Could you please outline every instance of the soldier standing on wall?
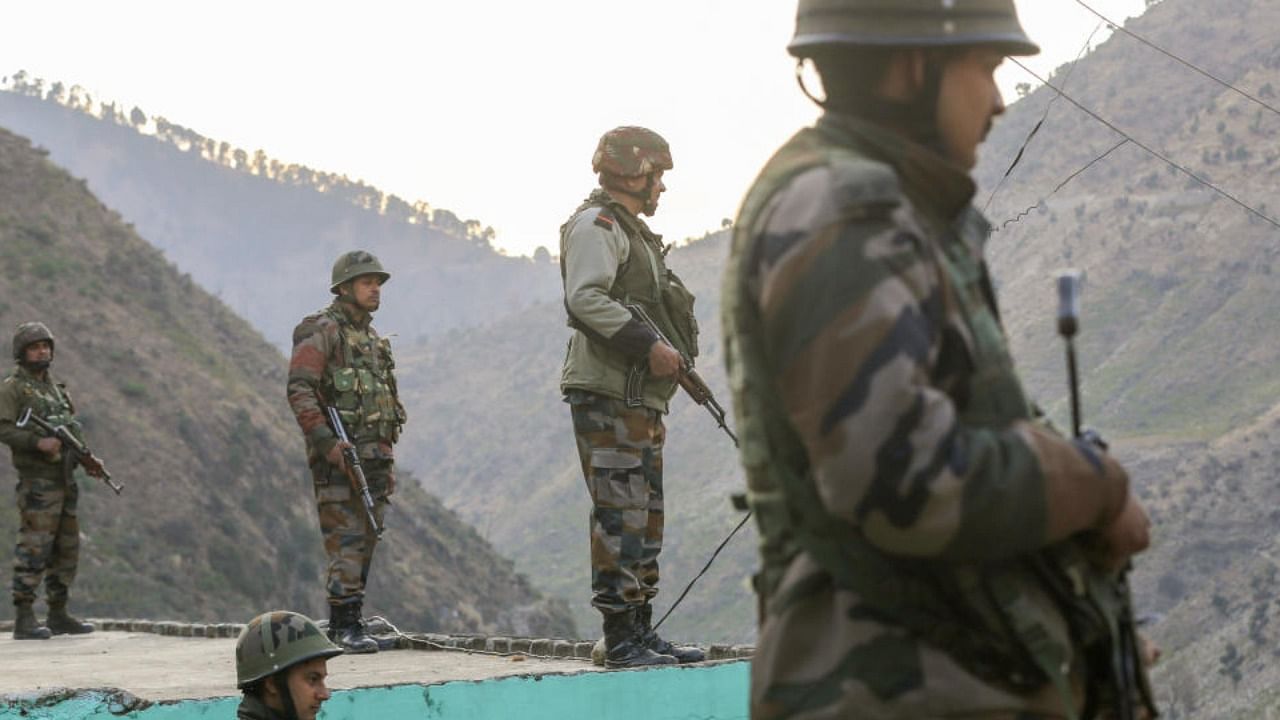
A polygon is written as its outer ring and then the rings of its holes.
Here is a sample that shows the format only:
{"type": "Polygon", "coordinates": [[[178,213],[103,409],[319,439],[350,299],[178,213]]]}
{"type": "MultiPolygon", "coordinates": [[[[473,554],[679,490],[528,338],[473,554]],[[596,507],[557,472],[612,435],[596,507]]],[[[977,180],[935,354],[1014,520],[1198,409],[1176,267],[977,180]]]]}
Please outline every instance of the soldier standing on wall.
{"type": "Polygon", "coordinates": [[[371,315],[379,308],[381,286],[391,277],[372,254],[359,250],[342,254],[332,268],[330,290],[336,297],[329,307],[304,319],[295,329],[287,390],[288,400],[306,440],[325,549],[328,556],[327,589],[331,615],[328,636],[350,653],[377,652],[379,643],[369,635],[361,613],[365,589],[378,536],[358,493],[354,490],[342,452],[344,448],[326,418],[325,406],[336,407],[361,461],[374,502],[373,515],[381,528],[386,505],[395,487],[393,447],[407,416],[399,400],[389,339],[380,337],[371,325],[371,315]]]}
{"type": "MultiPolygon", "coordinates": [[[[20,514],[20,526],[14,564],[13,595],[16,613],[14,639],[47,639],[56,634],[82,634],[94,631],[93,625],[76,619],[67,612],[68,592],[77,571],[80,535],[77,511],[78,489],[73,472],[76,460],[57,438],[43,436],[28,426],[18,427],[19,418],[29,410],[55,426],[64,426],[82,441],[73,403],[64,385],[56,380],[49,369],[54,357],[55,339],[43,322],[21,323],[13,337],[12,350],[17,366],[0,384],[0,440],[11,448],[13,464],[18,473],[17,504],[20,514]],[[49,610],[45,625],[38,624],[32,607],[43,576],[49,610]]],[[[89,457],[82,461],[90,475],[101,478],[104,468],[96,458],[89,457]]]]}
{"type": "Polygon", "coordinates": [[[762,538],[763,569],[756,582],[765,608],[753,670],[751,702],[753,718],[847,717],[1086,718],[1122,716],[1145,703],[1128,683],[1116,681],[1116,571],[1148,544],[1148,521],[1121,466],[1099,446],[1063,437],[1039,420],[1013,367],[982,250],[991,226],[972,205],[976,149],[1004,107],[992,75],[1005,56],[1038,52],[1021,28],[1012,0],[800,0],[792,54],[814,62],[825,90],[824,114],[815,127],[800,131],[770,160],[746,197],[737,220],[722,298],[727,358],[751,500],[762,538]]]}
{"type": "Polygon", "coordinates": [[[697,328],[693,313],[693,297],[665,264],[666,247],[638,215],[653,215],[664,191],[663,174],[673,166],[668,144],[656,132],[638,127],[618,127],[602,136],[592,162],[601,183],[561,228],[561,264],[569,326],[574,328],[562,372],[561,388],[569,405],[582,470],[593,504],[590,523],[593,605],[603,614],[606,666],[625,667],[701,661],[704,654],[695,647],[675,647],[652,630],[652,600],[658,592],[658,561],[663,535],[663,420],[684,360],[697,356],[697,328]],[[677,347],[662,342],[627,306],[639,307],[677,347]]]}

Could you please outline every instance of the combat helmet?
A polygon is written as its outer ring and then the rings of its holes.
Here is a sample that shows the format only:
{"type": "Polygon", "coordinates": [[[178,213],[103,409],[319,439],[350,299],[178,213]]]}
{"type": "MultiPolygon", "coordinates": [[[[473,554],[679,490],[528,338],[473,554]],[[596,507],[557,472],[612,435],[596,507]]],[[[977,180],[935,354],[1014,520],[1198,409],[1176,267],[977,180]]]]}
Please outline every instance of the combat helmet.
{"type": "Polygon", "coordinates": [[[361,250],[355,250],[342,254],[334,263],[331,276],[331,292],[339,295],[339,286],[346,282],[362,275],[371,274],[378,276],[380,284],[386,282],[390,277],[376,257],[367,251],[361,250]]]}
{"type": "Polygon", "coordinates": [[[13,359],[21,361],[23,357],[23,353],[27,346],[39,341],[46,340],[50,343],[51,347],[55,344],[54,336],[46,325],[41,322],[35,321],[21,323],[16,329],[12,342],[13,359]]]}
{"type": "Polygon", "coordinates": [[[789,53],[800,58],[809,57],[818,48],[841,45],[897,47],[938,47],[980,45],[997,45],[1008,55],[1034,55],[1041,51],[1021,27],[1013,0],[799,0],[795,35],[788,47],[789,53]]]}
{"type": "Polygon", "coordinates": [[[236,651],[237,688],[243,689],[251,684],[301,663],[317,658],[329,658],[342,654],[343,650],[332,643],[313,621],[301,614],[285,611],[273,611],[255,617],[247,624],[237,640],[236,651]]]}
{"type": "Polygon", "coordinates": [[[639,126],[621,126],[608,131],[600,139],[592,161],[593,172],[610,174],[626,178],[640,177],[662,170],[669,170],[674,167],[668,142],[656,132],[639,126]]]}

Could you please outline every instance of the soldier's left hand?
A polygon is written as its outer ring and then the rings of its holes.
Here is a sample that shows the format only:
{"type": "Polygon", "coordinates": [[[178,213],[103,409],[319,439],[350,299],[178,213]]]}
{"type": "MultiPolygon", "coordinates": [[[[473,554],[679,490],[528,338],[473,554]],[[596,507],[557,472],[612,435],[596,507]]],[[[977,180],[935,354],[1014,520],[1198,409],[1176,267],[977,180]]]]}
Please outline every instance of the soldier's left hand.
{"type": "Polygon", "coordinates": [[[1130,493],[1122,510],[1106,527],[1098,531],[1098,563],[1110,571],[1118,572],[1124,568],[1132,555],[1138,554],[1148,547],[1150,540],[1150,519],[1136,496],[1130,493]]]}
{"type": "Polygon", "coordinates": [[[61,441],[55,437],[43,437],[38,440],[36,444],[38,450],[52,457],[57,457],[61,451],[62,447],[61,441]]]}

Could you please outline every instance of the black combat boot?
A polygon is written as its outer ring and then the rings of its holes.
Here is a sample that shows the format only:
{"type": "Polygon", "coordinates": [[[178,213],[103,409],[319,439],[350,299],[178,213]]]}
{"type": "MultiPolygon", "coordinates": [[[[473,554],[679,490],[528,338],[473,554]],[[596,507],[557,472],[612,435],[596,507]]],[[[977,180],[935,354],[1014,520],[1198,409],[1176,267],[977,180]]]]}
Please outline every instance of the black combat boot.
{"type": "Polygon", "coordinates": [[[695,646],[676,646],[660,637],[652,627],[652,615],[653,609],[650,604],[646,603],[637,610],[638,631],[644,646],[658,654],[672,656],[681,664],[699,662],[706,660],[705,654],[701,649],[695,646]]]}
{"type": "Polygon", "coordinates": [[[31,603],[15,604],[16,614],[13,635],[14,640],[46,640],[52,637],[52,632],[46,627],[37,622],[31,603]]]}
{"type": "Polygon", "coordinates": [[[55,635],[64,634],[86,634],[95,631],[92,623],[83,622],[68,613],[65,602],[59,603],[50,603],[46,623],[47,628],[55,635]]]}
{"type": "Polygon", "coordinates": [[[330,605],[331,612],[328,633],[329,639],[344,649],[345,653],[352,654],[374,653],[380,649],[377,641],[366,634],[360,616],[360,608],[358,604],[349,603],[342,605],[330,605]]]}
{"type": "Polygon", "coordinates": [[[676,664],[677,660],[673,657],[655,652],[644,645],[641,641],[635,617],[636,611],[633,607],[623,612],[605,613],[603,624],[606,650],[605,667],[610,668],[627,668],[676,664]]]}

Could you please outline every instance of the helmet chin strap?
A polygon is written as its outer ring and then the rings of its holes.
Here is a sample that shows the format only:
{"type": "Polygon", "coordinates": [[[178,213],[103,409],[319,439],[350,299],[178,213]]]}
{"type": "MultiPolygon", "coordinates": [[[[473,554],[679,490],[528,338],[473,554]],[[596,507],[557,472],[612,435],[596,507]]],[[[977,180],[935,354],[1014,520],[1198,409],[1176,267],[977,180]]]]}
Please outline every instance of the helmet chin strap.
{"type": "Polygon", "coordinates": [[[825,111],[852,115],[885,127],[900,131],[910,139],[945,157],[947,153],[938,125],[938,111],[945,58],[938,52],[925,50],[923,81],[919,92],[910,100],[905,102],[887,99],[879,95],[865,94],[851,97],[841,103],[834,103],[829,98],[819,99],[808,88],[804,75],[805,58],[799,58],[796,68],[796,79],[804,95],[825,111]]]}
{"type": "Polygon", "coordinates": [[[639,191],[631,191],[617,183],[607,181],[602,184],[611,193],[624,195],[636,199],[642,203],[641,211],[645,214],[651,216],[656,212],[656,203],[651,196],[655,185],[655,173],[649,173],[646,177],[646,185],[639,191]]]}
{"type": "Polygon", "coordinates": [[[275,674],[271,677],[271,681],[274,685],[281,698],[281,702],[284,710],[283,715],[286,720],[298,720],[298,716],[295,703],[287,681],[287,670],[275,674]]]}

